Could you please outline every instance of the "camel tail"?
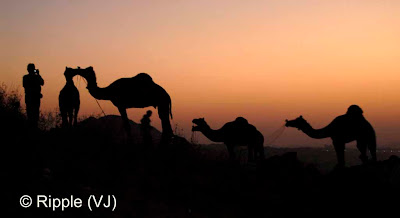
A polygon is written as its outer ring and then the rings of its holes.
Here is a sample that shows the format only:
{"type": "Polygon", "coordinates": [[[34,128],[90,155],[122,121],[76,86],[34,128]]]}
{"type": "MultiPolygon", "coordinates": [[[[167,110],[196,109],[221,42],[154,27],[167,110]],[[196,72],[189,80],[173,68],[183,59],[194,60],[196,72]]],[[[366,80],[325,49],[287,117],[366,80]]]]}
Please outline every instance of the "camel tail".
{"type": "Polygon", "coordinates": [[[376,158],[376,153],[377,145],[375,132],[372,128],[372,134],[371,141],[372,142],[368,143],[368,149],[370,152],[373,160],[376,161],[377,157],[376,158]]]}
{"type": "Polygon", "coordinates": [[[172,110],[172,103],[170,100],[169,109],[169,113],[171,117],[171,119],[173,119],[172,110]]]}

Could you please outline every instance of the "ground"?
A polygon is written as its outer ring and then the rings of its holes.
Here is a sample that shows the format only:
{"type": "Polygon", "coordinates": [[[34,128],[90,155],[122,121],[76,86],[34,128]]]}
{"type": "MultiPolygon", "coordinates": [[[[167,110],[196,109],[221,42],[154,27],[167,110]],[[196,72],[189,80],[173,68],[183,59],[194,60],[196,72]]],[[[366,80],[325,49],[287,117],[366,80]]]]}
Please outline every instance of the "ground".
{"type": "Polygon", "coordinates": [[[8,144],[3,150],[5,171],[4,184],[5,197],[10,205],[5,208],[17,217],[291,217],[296,216],[319,217],[323,214],[342,216],[352,214],[363,216],[376,212],[382,215],[396,210],[397,201],[391,197],[400,194],[400,160],[395,156],[380,156],[380,161],[376,164],[361,166],[356,161],[355,152],[348,150],[349,167],[338,171],[332,168],[335,154],[320,148],[287,149],[281,148],[266,148],[266,160],[255,163],[247,163],[245,150],[241,151],[241,161],[229,163],[227,153],[222,145],[192,145],[182,138],[176,138],[171,143],[151,146],[141,144],[114,143],[105,133],[99,138],[99,132],[83,127],[69,130],[55,129],[30,138],[23,137],[8,144]],[[22,208],[19,204],[20,197],[25,194],[32,195],[44,194],[62,198],[72,195],[85,199],[92,195],[115,195],[117,202],[116,211],[106,208],[90,212],[86,204],[77,209],[68,208],[64,211],[45,208],[22,208]]]}

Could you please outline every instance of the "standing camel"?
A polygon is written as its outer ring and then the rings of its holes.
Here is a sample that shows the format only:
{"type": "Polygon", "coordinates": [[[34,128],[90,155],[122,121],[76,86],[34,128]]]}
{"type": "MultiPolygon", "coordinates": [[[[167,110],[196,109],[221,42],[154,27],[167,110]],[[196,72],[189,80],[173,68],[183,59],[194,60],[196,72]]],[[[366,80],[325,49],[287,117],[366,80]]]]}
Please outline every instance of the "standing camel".
{"type": "Polygon", "coordinates": [[[319,139],[331,137],[336,152],[338,163],[338,167],[345,167],[345,158],[344,156],[345,144],[355,140],[357,141],[357,147],[361,153],[360,158],[364,164],[368,162],[367,151],[367,147],[369,150],[373,161],[377,161],[376,152],[376,136],[373,128],[363,115],[362,109],[358,105],[353,105],[348,108],[347,113],[336,118],[327,126],[321,129],[315,129],[301,116],[294,120],[286,120],[286,127],[294,127],[299,129],[312,138],[319,139]]]}
{"type": "Polygon", "coordinates": [[[171,99],[168,93],[159,85],[153,82],[152,78],[147,73],[142,73],[130,78],[122,78],[115,81],[108,86],[103,88],[98,87],[95,73],[92,66],[85,69],[77,69],[78,74],[86,79],[87,83],[87,88],[90,94],[95,98],[101,100],[109,100],[117,107],[123,120],[125,130],[129,137],[131,134],[129,122],[126,110],[129,108],[143,108],[151,106],[158,109],[158,113],[162,123],[162,139],[166,140],[172,137],[173,133],[170,122],[169,117],[172,119],[171,104],[171,99]]]}
{"type": "Polygon", "coordinates": [[[73,77],[78,74],[71,68],[66,67],[64,74],[64,75],[66,79],[66,84],[60,92],[59,97],[59,107],[62,119],[62,127],[71,127],[72,125],[76,126],[77,122],[77,118],[80,106],[80,98],[78,89],[74,86],[73,77]]]}
{"type": "Polygon", "coordinates": [[[248,123],[246,119],[242,117],[239,117],[234,121],[226,123],[223,127],[217,130],[213,130],[206,122],[204,118],[195,119],[194,118],[192,122],[197,125],[192,128],[192,131],[199,131],[203,133],[207,138],[214,142],[223,142],[227,147],[229,154],[230,161],[235,159],[234,148],[236,146],[248,146],[248,160],[253,162],[254,157],[260,159],[264,159],[264,146],[263,148],[264,139],[263,135],[252,125],[248,123]]]}

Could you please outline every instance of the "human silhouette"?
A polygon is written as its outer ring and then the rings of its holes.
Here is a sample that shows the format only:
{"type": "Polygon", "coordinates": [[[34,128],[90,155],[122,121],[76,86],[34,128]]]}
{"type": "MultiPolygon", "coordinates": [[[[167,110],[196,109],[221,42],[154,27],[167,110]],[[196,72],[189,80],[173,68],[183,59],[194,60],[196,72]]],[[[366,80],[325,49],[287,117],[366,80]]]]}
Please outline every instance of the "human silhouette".
{"type": "Polygon", "coordinates": [[[375,132],[371,124],[366,120],[360,107],[356,105],[351,105],[345,114],[337,117],[327,126],[321,129],[315,129],[301,116],[294,120],[286,120],[286,127],[294,127],[299,129],[312,138],[319,139],[330,137],[331,138],[336,152],[338,163],[338,167],[345,167],[345,157],[344,152],[345,148],[345,144],[355,140],[357,141],[357,147],[361,154],[360,157],[361,161],[365,164],[368,160],[367,153],[367,147],[370,152],[373,163],[377,161],[376,152],[376,137],[375,132]]]}
{"type": "Polygon", "coordinates": [[[145,115],[144,114],[141,120],[141,122],[142,126],[148,128],[146,127],[150,127],[150,122],[151,122],[150,118],[152,114],[152,111],[150,110],[148,110],[145,115]]]}
{"type": "Polygon", "coordinates": [[[79,74],[87,80],[87,88],[89,92],[94,98],[102,100],[109,100],[118,108],[124,123],[124,127],[129,137],[131,135],[129,122],[128,119],[126,109],[131,108],[142,108],[152,106],[156,109],[158,106],[158,113],[162,123],[162,141],[167,141],[172,138],[173,133],[169,119],[170,115],[172,120],[171,99],[168,93],[159,85],[153,82],[152,78],[147,73],[142,73],[130,78],[122,78],[115,81],[104,89],[97,86],[96,76],[92,66],[87,68],[79,70],[79,74]]]}
{"type": "Polygon", "coordinates": [[[151,144],[152,140],[151,133],[151,124],[150,126],[151,121],[150,118],[152,114],[152,111],[150,110],[148,110],[141,120],[141,130],[143,138],[144,144],[151,144]]]}
{"type": "Polygon", "coordinates": [[[36,129],[38,125],[39,116],[41,99],[43,96],[41,93],[41,88],[44,84],[44,79],[40,76],[38,68],[36,69],[34,64],[30,62],[27,67],[28,74],[23,76],[23,85],[25,92],[25,98],[26,108],[28,120],[28,124],[30,128],[36,129]]]}
{"type": "Polygon", "coordinates": [[[76,126],[77,124],[77,118],[80,106],[80,99],[79,92],[75,85],[74,86],[73,78],[76,74],[77,76],[77,71],[70,68],[66,67],[64,74],[64,75],[66,79],[66,84],[60,92],[59,97],[59,107],[62,119],[62,127],[71,127],[72,125],[76,126]]]}
{"type": "Polygon", "coordinates": [[[217,130],[213,130],[206,122],[204,118],[195,119],[194,118],[192,122],[197,125],[193,127],[191,131],[199,131],[203,133],[207,138],[214,142],[223,142],[227,147],[229,154],[230,159],[233,160],[235,159],[234,148],[236,146],[248,146],[248,160],[253,162],[254,157],[260,159],[264,159],[264,146],[263,148],[264,139],[263,135],[252,125],[248,123],[246,119],[242,117],[238,117],[234,121],[226,123],[223,127],[217,130]]]}

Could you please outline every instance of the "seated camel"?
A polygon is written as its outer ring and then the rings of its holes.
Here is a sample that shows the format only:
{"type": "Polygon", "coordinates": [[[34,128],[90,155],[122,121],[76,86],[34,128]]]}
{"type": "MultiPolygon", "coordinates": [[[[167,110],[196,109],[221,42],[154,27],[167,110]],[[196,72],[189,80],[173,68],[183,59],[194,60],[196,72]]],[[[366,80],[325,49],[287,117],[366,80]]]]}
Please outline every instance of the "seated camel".
{"type": "Polygon", "coordinates": [[[230,159],[233,160],[235,159],[234,146],[248,146],[248,160],[253,162],[254,156],[258,159],[264,159],[264,146],[263,148],[264,139],[263,135],[252,125],[248,123],[246,119],[242,117],[239,117],[234,121],[226,123],[223,127],[217,130],[213,130],[206,122],[204,118],[194,119],[192,122],[197,125],[192,128],[192,131],[199,131],[203,133],[207,138],[214,142],[223,142],[227,147],[229,154],[230,159]]]}
{"type": "Polygon", "coordinates": [[[372,161],[377,161],[376,152],[376,139],[375,132],[370,123],[366,120],[360,107],[356,105],[351,105],[348,109],[347,113],[336,118],[326,127],[319,129],[315,129],[301,116],[294,120],[286,120],[286,127],[294,127],[299,129],[312,138],[319,139],[330,137],[331,138],[336,152],[338,163],[338,167],[345,167],[345,160],[344,156],[345,144],[355,140],[357,141],[357,147],[361,153],[360,158],[364,164],[368,162],[367,149],[368,148],[372,157],[372,161]]]}

